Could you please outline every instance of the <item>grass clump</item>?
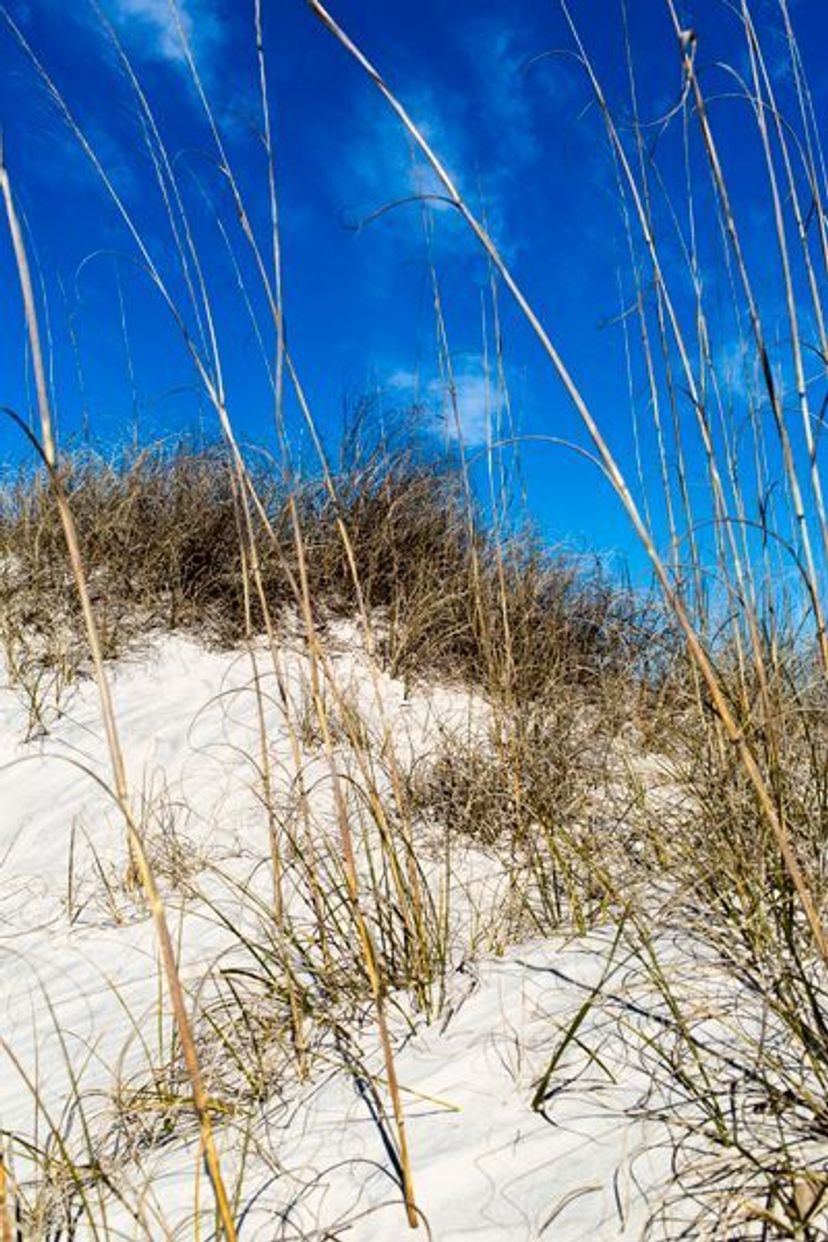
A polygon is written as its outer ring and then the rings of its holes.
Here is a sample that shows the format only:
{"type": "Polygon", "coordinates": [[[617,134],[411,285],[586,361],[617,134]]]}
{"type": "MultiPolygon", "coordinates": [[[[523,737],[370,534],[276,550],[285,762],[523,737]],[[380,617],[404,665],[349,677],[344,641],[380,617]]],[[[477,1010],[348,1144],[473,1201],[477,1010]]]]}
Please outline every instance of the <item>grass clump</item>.
{"type": "MultiPolygon", "coordinates": [[[[402,450],[346,465],[327,485],[317,481],[288,485],[275,469],[259,464],[250,470],[261,510],[253,515],[257,565],[268,612],[277,618],[296,606],[300,565],[296,545],[296,525],[301,533],[307,589],[318,620],[352,616],[363,606],[378,629],[379,650],[392,673],[410,679],[441,674],[519,702],[544,699],[559,682],[603,684],[645,654],[652,632],[632,594],[563,555],[549,552],[528,532],[505,546],[487,529],[480,512],[468,513],[459,468],[402,450]]],[[[261,599],[244,579],[238,482],[229,458],[220,449],[199,451],[160,446],[111,460],[88,452],[65,459],[60,476],[73,510],[106,655],[114,658],[154,629],[183,631],[215,645],[231,646],[265,625],[261,599]]],[[[8,669],[20,680],[35,669],[62,670],[61,684],[70,681],[83,662],[82,616],[69,585],[70,566],[46,474],[25,472],[0,488],[0,616],[8,669]]],[[[39,682],[31,698],[43,699],[47,687],[39,682]]]]}
{"type": "MultiPolygon", "coordinates": [[[[567,4],[563,18],[615,171],[630,271],[618,278],[638,480],[627,475],[605,415],[591,404],[495,241],[404,106],[320,0],[307,4],[391,106],[449,206],[484,250],[496,323],[498,288],[507,292],[568,396],[587,445],[652,567],[659,604],[544,545],[531,531],[491,525],[472,497],[467,462],[356,436],[337,470],[329,470],[284,334],[275,176],[268,178],[272,235],[260,242],[180,23],[186,65],[208,120],[215,158],[263,286],[244,302],[269,308],[256,333],[269,359],[278,425],[288,380],[320,460],[311,480],[239,450],[222,384],[218,333],[200,345],[152,257],[152,242],[104,179],[148,271],[174,318],[224,434],[224,448],[154,447],[110,460],[88,453],[57,457],[35,300],[7,170],[0,170],[26,316],[47,471],[22,474],[0,489],[0,633],[8,675],[25,696],[28,736],[46,732],[92,656],[112,758],[112,784],[154,915],[179,1036],[158,1077],[130,1079],[119,1101],[127,1146],[157,1145],[198,1122],[226,1238],[235,1238],[235,1213],[220,1179],[211,1123],[273,1094],[289,1061],[303,1078],[334,1051],[359,1064],[358,1029],[369,1011],[382,1047],[395,1165],[410,1224],[417,1218],[388,1014],[439,1016],[467,909],[453,921],[461,854],[493,861],[506,891],[500,941],[617,919],[624,949],[651,991],[644,1049],[671,1082],[677,1120],[701,1147],[721,1152],[722,1194],[706,1172],[696,1188],[707,1236],[819,1238],[826,1186],[814,1150],[825,1141],[828,1086],[828,779],[827,654],[822,582],[828,539],[816,435],[822,417],[813,394],[824,381],[824,164],[814,112],[784,0],[775,0],[788,63],[792,120],[784,123],[749,0],[731,6],[744,38],[738,82],[755,120],[756,153],[766,173],[767,250],[779,251],[785,311],[763,308],[742,233],[743,207],[730,191],[696,41],[668,0],[681,90],[657,130],[641,120],[629,32],[624,28],[630,101],[621,126],[567,4]],[[120,656],[152,630],[180,631],[251,656],[255,697],[249,758],[263,823],[259,865],[271,870],[264,898],[250,876],[222,875],[178,831],[172,808],[145,806],[136,820],[102,658],[120,656]],[[400,721],[382,705],[388,677],[404,680],[405,704],[428,682],[473,689],[485,724],[403,758],[395,745],[400,721]],[[231,946],[200,983],[192,1030],[155,873],[229,937],[231,946]],[[711,963],[737,989],[749,1018],[675,981],[663,931],[682,937],[683,964],[711,963]],[[359,673],[379,709],[372,719],[349,699],[326,639],[343,617],[361,634],[359,673]],[[721,333],[735,332],[764,388],[731,395],[717,351],[721,333]],[[803,627],[788,625],[777,580],[785,554],[797,565],[803,627]],[[301,703],[294,703],[280,638],[300,618],[301,703]],[[654,796],[656,767],[672,787],[669,805],[654,796]],[[786,407],[785,385],[797,398],[801,429],[786,407]],[[700,275],[719,267],[730,277],[720,285],[700,275]],[[274,768],[273,733],[285,744],[274,768]]],[[[217,325],[186,204],[147,98],[110,29],[138,108],[195,319],[217,325]]],[[[543,1096],[599,1001],[602,978],[548,1063],[543,1096]]],[[[450,378],[451,360],[436,272],[431,272],[441,369],[450,378]]],[[[256,5],[264,148],[272,163],[264,44],[256,5]]],[[[88,155],[92,150],[43,65],[36,70],[88,155]]],[[[615,1013],[642,1017],[642,1006],[622,994],[615,1013]]],[[[677,1185],[692,1185],[692,1171],[676,1159],[677,1185]]]]}

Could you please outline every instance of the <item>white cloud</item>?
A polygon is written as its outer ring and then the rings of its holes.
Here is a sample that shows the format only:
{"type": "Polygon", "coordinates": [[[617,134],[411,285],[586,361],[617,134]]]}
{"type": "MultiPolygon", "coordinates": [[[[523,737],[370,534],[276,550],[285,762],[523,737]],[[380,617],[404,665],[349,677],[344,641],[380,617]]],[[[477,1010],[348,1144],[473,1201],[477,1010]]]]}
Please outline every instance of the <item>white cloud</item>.
{"type": "MultiPolygon", "coordinates": [[[[769,398],[760,359],[752,338],[745,336],[734,336],[721,344],[715,352],[714,360],[719,380],[725,394],[733,400],[745,405],[750,404],[759,409],[769,406],[769,398]]],[[[793,377],[790,373],[789,358],[775,350],[771,359],[771,370],[777,398],[782,405],[796,394],[793,377]]]]}
{"type": "MultiPolygon", "coordinates": [[[[34,174],[48,185],[66,185],[87,190],[101,188],[98,175],[74,135],[65,126],[57,125],[41,132],[33,131],[29,153],[34,174]]],[[[110,179],[120,194],[128,197],[136,190],[138,183],[133,154],[96,120],[85,124],[85,134],[110,179]]]]}
{"type": "Polygon", "coordinates": [[[424,377],[408,370],[396,370],[389,375],[385,385],[422,410],[428,431],[455,445],[461,442],[466,449],[478,448],[499,437],[500,417],[505,409],[505,396],[495,377],[486,373],[481,355],[468,355],[453,365],[453,390],[448,378],[437,376],[424,377]]]}
{"type": "MultiPolygon", "coordinates": [[[[385,203],[415,195],[445,196],[445,190],[436,175],[410,139],[399,121],[387,108],[379,106],[371,95],[365,102],[354,128],[358,136],[353,141],[347,154],[349,184],[355,179],[361,199],[360,208],[372,209],[385,203]]],[[[414,121],[452,176],[457,176],[463,163],[459,125],[449,125],[429,90],[421,89],[406,96],[406,105],[414,121]]]]}
{"type": "Polygon", "coordinates": [[[747,399],[755,389],[755,367],[751,367],[751,359],[747,341],[744,337],[734,336],[722,343],[717,352],[716,360],[718,373],[726,393],[743,401],[747,399]]]}
{"type": "Polygon", "coordinates": [[[501,148],[509,153],[509,162],[513,167],[516,160],[521,165],[533,162],[541,153],[525,71],[531,46],[522,48],[514,29],[494,20],[482,19],[467,32],[466,41],[473,65],[480,80],[483,109],[493,123],[501,148]]]}
{"type": "Polygon", "coordinates": [[[220,38],[220,25],[207,0],[110,0],[109,13],[123,35],[127,35],[144,56],[182,65],[186,60],[182,29],[197,59],[206,56],[220,38]]]}
{"type": "MultiPolygon", "coordinates": [[[[338,194],[347,193],[346,214],[355,224],[371,218],[373,212],[413,198],[424,198],[436,226],[431,235],[434,256],[480,253],[478,244],[448,199],[444,186],[394,114],[369,96],[356,112],[352,135],[336,172],[338,194]]],[[[508,260],[514,257],[518,243],[506,224],[511,181],[499,167],[482,166],[473,144],[473,131],[468,112],[471,103],[449,89],[441,89],[438,94],[423,86],[401,92],[407,111],[474,212],[482,218],[508,260]]],[[[390,212],[399,228],[408,228],[411,237],[423,240],[418,208],[412,205],[390,212]]],[[[389,228],[386,234],[389,241],[400,236],[389,228]]]]}
{"type": "MultiPolygon", "coordinates": [[[[516,191],[543,153],[537,110],[538,93],[559,99],[567,90],[552,73],[527,75],[526,68],[540,44],[539,37],[504,22],[481,18],[463,30],[458,46],[459,54],[468,61],[468,72],[458,81],[441,82],[438,89],[418,79],[403,85],[398,93],[408,112],[468,202],[511,256],[518,245],[507,223],[516,191]]],[[[449,220],[453,212],[448,203],[441,203],[445,190],[396,117],[367,93],[357,110],[343,161],[337,168],[338,190],[345,179],[352,201],[348,205],[355,218],[368,217],[373,210],[411,196],[431,196],[430,207],[449,220]]],[[[454,248],[460,241],[459,230],[450,234],[454,248]]]]}

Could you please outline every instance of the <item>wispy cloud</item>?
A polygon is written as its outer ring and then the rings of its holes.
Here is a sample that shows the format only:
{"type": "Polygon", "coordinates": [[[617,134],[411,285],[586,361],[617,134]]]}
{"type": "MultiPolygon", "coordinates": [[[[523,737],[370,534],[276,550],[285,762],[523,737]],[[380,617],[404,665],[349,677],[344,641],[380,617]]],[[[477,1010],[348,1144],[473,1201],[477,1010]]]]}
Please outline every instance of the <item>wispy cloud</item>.
{"type": "MultiPolygon", "coordinates": [[[[414,198],[423,199],[437,226],[431,236],[435,256],[478,254],[478,245],[446,197],[446,189],[395,116],[370,96],[357,111],[351,139],[336,173],[336,191],[348,193],[346,212],[357,223],[383,207],[414,198]]],[[[475,99],[445,87],[438,92],[421,84],[400,92],[406,109],[471,208],[482,216],[508,258],[514,256],[516,245],[508,223],[512,185],[510,176],[505,176],[479,152],[480,132],[474,121],[475,99]]],[[[393,214],[420,239],[420,215],[410,206],[393,214]]]]}
{"type": "MultiPolygon", "coordinates": [[[[27,162],[36,177],[47,185],[82,190],[101,189],[98,175],[74,135],[64,125],[50,125],[33,129],[27,154],[27,162]]],[[[85,135],[118,192],[128,197],[138,189],[135,155],[100,123],[94,120],[85,123],[85,135]]]]}
{"type": "MultiPolygon", "coordinates": [[[[767,407],[769,400],[761,362],[751,337],[733,335],[722,342],[715,352],[714,359],[719,380],[725,394],[742,405],[751,404],[757,408],[767,407]]],[[[775,350],[771,344],[770,365],[777,396],[783,404],[796,395],[788,350],[775,350]]]]}
{"type": "Polygon", "coordinates": [[[386,382],[388,390],[399,394],[400,398],[419,408],[423,416],[426,430],[452,444],[462,443],[465,448],[477,448],[498,437],[498,428],[505,405],[505,395],[493,377],[487,375],[481,355],[467,355],[453,365],[453,386],[442,376],[423,376],[415,372],[399,369],[389,375],[386,382]]]}
{"type": "Polygon", "coordinates": [[[531,47],[522,42],[511,26],[493,19],[481,19],[465,32],[465,43],[472,70],[478,80],[482,108],[485,118],[498,135],[500,149],[507,154],[510,166],[515,169],[517,164],[521,168],[539,157],[541,149],[526,70],[531,47]]]}
{"type": "MultiPolygon", "coordinates": [[[[561,85],[556,75],[526,73],[532,57],[543,45],[542,34],[487,17],[465,26],[451,51],[457,74],[436,88],[414,76],[399,86],[400,97],[412,118],[475,211],[484,214],[487,224],[502,244],[516,245],[509,223],[516,202],[523,193],[523,181],[543,155],[540,103],[569,92],[568,83],[561,85]]],[[[445,190],[396,117],[367,93],[356,107],[351,138],[336,169],[337,188],[347,183],[351,211],[358,217],[391,202],[413,196],[431,196],[430,207],[439,212],[445,190]]]]}
{"type": "Polygon", "coordinates": [[[110,0],[107,7],[110,16],[123,35],[129,39],[135,49],[148,58],[179,64],[186,63],[185,38],[199,59],[207,58],[221,38],[221,25],[208,0],[110,0]]]}
{"type": "MultiPolygon", "coordinates": [[[[354,127],[355,136],[345,156],[349,183],[356,186],[364,207],[373,208],[387,202],[415,195],[444,195],[445,191],[433,171],[408,137],[397,118],[370,96],[362,105],[354,127]]],[[[446,98],[440,106],[429,89],[420,88],[406,96],[406,104],[416,124],[452,175],[461,177],[465,156],[462,128],[456,115],[450,121],[447,117],[446,98]]]]}

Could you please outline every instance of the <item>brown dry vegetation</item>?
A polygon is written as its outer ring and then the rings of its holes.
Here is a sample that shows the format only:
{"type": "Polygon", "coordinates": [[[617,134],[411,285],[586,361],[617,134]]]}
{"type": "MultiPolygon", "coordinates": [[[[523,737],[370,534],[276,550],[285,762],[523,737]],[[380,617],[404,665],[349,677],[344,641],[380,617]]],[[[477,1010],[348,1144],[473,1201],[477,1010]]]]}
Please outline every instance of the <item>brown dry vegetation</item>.
{"type": "MultiPolygon", "coordinates": [[[[485,254],[491,277],[537,339],[653,569],[655,590],[647,596],[545,545],[529,530],[487,525],[471,497],[464,458],[445,464],[409,445],[354,445],[342,467],[306,482],[239,450],[226,404],[210,377],[222,368],[186,341],[224,435],[221,450],[153,448],[112,461],[87,453],[57,458],[45,381],[38,384],[45,473],[23,473],[0,489],[0,633],[8,676],[26,697],[30,735],[46,731],[93,652],[116,658],[154,631],[179,630],[251,653],[258,727],[257,787],[270,830],[273,903],[251,901],[259,932],[235,945],[242,961],[188,1028],[175,960],[164,962],[180,1040],[152,1091],[130,1083],[121,1120],[134,1133],[147,1098],[157,1101],[146,1132],[200,1126],[224,1237],[236,1237],[210,1134],[229,1110],[205,1103],[204,1087],[245,1079],[237,1098],[248,1104],[273,1086],[272,1057],[308,1076],[318,1047],[342,1049],[369,1007],[379,1030],[402,1196],[413,1223],[414,1191],[387,1013],[404,993],[416,1014],[439,1017],[452,962],[449,920],[422,859],[443,849],[450,878],[457,847],[482,849],[500,864],[509,889],[497,946],[526,933],[548,935],[613,920],[657,996],[670,1047],[651,1042],[675,1086],[686,1136],[720,1150],[726,1175],[697,1184],[700,1236],[816,1240],[826,1236],[824,1147],[828,1091],[828,654],[823,586],[828,533],[813,427],[822,421],[810,392],[825,379],[826,197],[820,138],[785,0],[775,0],[790,62],[791,118],[782,125],[751,5],[738,3],[758,149],[770,172],[763,199],[733,205],[690,35],[667,0],[683,91],[673,114],[683,122],[682,212],[704,214],[731,278],[725,295],[761,382],[743,412],[723,401],[724,380],[711,348],[720,290],[703,287],[695,227],[685,232],[637,113],[631,50],[629,123],[620,128],[566,5],[572,42],[613,157],[629,252],[629,330],[637,345],[651,440],[661,448],[644,498],[622,473],[602,425],[498,248],[403,106],[317,0],[307,3],[379,90],[485,254]],[[387,720],[367,726],[338,683],[325,641],[334,618],[354,619],[371,669],[407,683],[454,682],[473,688],[488,712],[485,732],[445,738],[406,769],[390,744],[387,720]],[[756,1025],[712,1044],[698,1006],[680,1000],[657,950],[663,930],[693,936],[755,1003],[756,1025]],[[280,639],[298,626],[309,666],[307,702],[288,725],[296,763],[288,812],[273,778],[254,638],[267,631],[273,681],[281,688],[280,639]],[[797,410],[787,410],[767,354],[770,336],[740,242],[740,207],[763,219],[768,248],[784,257],[786,369],[797,376],[797,410]],[[303,746],[325,763],[336,830],[317,853],[303,746]],[[810,308],[816,340],[803,342],[797,304],[810,308]],[[301,920],[285,907],[283,884],[301,897],[301,920]],[[751,469],[738,457],[749,427],[751,469]]],[[[150,900],[162,942],[168,934],[152,871],[159,866],[186,889],[194,883],[168,841],[166,854],[146,850],[128,901],[150,900]]],[[[32,1203],[58,1180],[84,1190],[95,1153],[82,1168],[67,1158],[57,1126],[26,1191],[32,1203]]],[[[95,667],[130,851],[147,826],[135,823],[102,661],[95,667]]],[[[8,174],[2,170],[35,372],[44,377],[35,306],[8,174]]],[[[194,267],[182,237],[174,166],[156,135],[153,157],[183,271],[194,267]]],[[[298,397],[302,390],[286,351],[276,270],[264,330],[298,397]]],[[[562,1047],[575,1040],[582,1012],[557,1044],[533,1102],[539,1109],[562,1047]]],[[[217,151],[238,219],[249,220],[226,151],[217,151]]],[[[137,226],[132,236],[170,306],[174,305],[137,226]]],[[[243,233],[265,273],[272,239],[243,233]]],[[[269,149],[266,75],[262,73],[264,146],[269,149]]],[[[135,92],[148,132],[155,132],[145,97],[135,92]]],[[[674,1167],[679,1188],[685,1171],[679,1142],[674,1167]]]]}
{"type": "MultiPolygon", "coordinates": [[[[333,488],[319,481],[289,487],[272,471],[259,465],[251,477],[270,524],[254,528],[258,564],[268,607],[273,616],[295,607],[299,571],[292,511],[301,530],[309,591],[318,619],[354,616],[360,599],[381,625],[383,652],[395,674],[413,676],[445,675],[521,702],[544,698],[561,679],[586,685],[624,676],[647,661],[656,667],[655,613],[601,572],[545,547],[530,532],[505,543],[486,530],[479,514],[466,508],[458,469],[402,451],[392,457],[377,453],[333,476],[333,488]],[[339,523],[346,528],[354,562],[346,554],[339,523]]],[[[237,488],[231,461],[220,450],[196,452],[156,448],[113,461],[86,452],[63,462],[60,476],[72,509],[107,654],[118,655],[153,628],[188,632],[211,644],[232,646],[249,633],[237,488]]],[[[23,473],[0,489],[0,597],[7,640],[38,636],[45,661],[58,659],[61,643],[83,646],[82,616],[73,592],[66,546],[47,475],[23,473]]],[[[250,592],[253,629],[263,628],[260,601],[250,592]]]]}

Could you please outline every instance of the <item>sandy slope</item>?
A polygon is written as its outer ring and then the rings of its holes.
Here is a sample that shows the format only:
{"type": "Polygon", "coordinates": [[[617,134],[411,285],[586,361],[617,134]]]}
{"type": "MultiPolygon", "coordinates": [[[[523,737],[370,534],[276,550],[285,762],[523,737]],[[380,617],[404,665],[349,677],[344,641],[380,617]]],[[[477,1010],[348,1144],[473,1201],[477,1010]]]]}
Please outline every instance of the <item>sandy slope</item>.
{"type": "MultiPolygon", "coordinates": [[[[637,1238],[676,1194],[668,1190],[671,1157],[670,1090],[659,1086],[657,1063],[640,1037],[664,1030],[635,964],[613,953],[613,927],[577,940],[536,942],[470,961],[471,924],[458,900],[458,927],[448,1006],[436,1021],[394,1019],[418,1197],[428,1234],[441,1242],[637,1238]],[[601,977],[608,998],[590,1008],[554,1070],[543,1115],[530,1109],[533,1089],[572,1021],[601,977]]],[[[110,1229],[100,1237],[210,1237],[209,1194],[191,1137],[150,1126],[142,1143],[140,1112],[117,1109],[118,1089],[152,1080],[153,1068],[170,1059],[170,1023],[158,1018],[159,980],[151,923],[120,885],[125,850],[115,809],[105,786],[107,767],[94,685],[83,681],[48,735],[23,744],[25,712],[17,691],[0,691],[0,1016],[4,1054],[0,1077],[0,1126],[42,1149],[58,1131],[79,1160],[89,1162],[84,1131],[101,1136],[111,1183],[123,1189],[128,1210],[91,1179],[88,1193],[110,1229]]],[[[167,638],[113,670],[115,699],[133,786],[151,809],[156,858],[180,947],[183,978],[194,995],[212,966],[237,943],[211,913],[206,897],[216,901],[237,928],[256,922],[230,881],[267,895],[261,860],[268,849],[252,757],[256,747],[249,655],[209,653],[180,638],[167,638]]],[[[374,1029],[367,1015],[347,1048],[331,1044],[307,1084],[286,1067],[271,1094],[222,1126],[221,1142],[230,1185],[241,1167],[242,1238],[391,1239],[406,1235],[395,1174],[369,1078],[382,1071],[374,1029]]],[[[387,676],[374,684],[346,626],[338,636],[337,672],[382,742],[384,723],[405,763],[427,753],[442,729],[475,729],[484,709],[462,692],[444,689],[411,693],[387,676]]],[[[292,757],[279,696],[273,692],[267,710],[274,768],[289,785],[292,757]]],[[[299,651],[284,655],[285,684],[299,711],[308,670],[299,651]]],[[[488,898],[495,923],[500,892],[484,859],[472,860],[466,875],[488,898]]],[[[310,742],[303,761],[325,815],[324,769],[310,742]]],[[[19,1145],[13,1159],[21,1181],[27,1172],[19,1145]]],[[[695,955],[692,969],[697,985],[704,965],[695,955]]],[[[667,1215],[676,1223],[684,1213],[673,1204],[667,1215]]]]}

